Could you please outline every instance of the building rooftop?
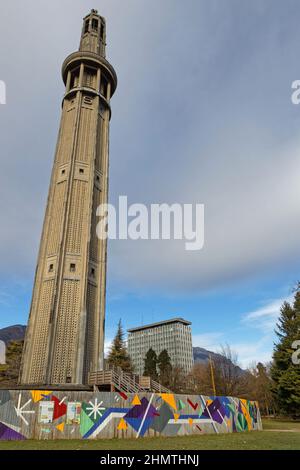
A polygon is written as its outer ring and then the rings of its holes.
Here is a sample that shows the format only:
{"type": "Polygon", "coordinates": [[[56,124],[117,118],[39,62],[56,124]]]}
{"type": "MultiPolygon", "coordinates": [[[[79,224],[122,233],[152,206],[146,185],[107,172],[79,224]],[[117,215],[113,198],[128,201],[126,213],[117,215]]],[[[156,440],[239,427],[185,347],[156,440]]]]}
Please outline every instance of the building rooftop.
{"type": "Polygon", "coordinates": [[[127,330],[129,333],[147,329],[152,328],[154,328],[162,325],[174,323],[181,323],[185,325],[191,325],[191,322],[188,321],[180,317],[176,318],[175,318],[167,320],[154,323],[146,325],[133,328],[127,330]]]}

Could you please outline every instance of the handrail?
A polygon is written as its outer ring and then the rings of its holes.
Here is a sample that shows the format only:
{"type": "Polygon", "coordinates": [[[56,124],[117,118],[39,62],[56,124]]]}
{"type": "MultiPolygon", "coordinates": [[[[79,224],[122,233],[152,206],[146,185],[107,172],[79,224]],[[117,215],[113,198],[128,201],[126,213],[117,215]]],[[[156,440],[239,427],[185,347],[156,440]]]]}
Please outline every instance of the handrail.
{"type": "Polygon", "coordinates": [[[160,393],[167,393],[171,394],[172,392],[168,389],[159,383],[151,379],[151,389],[160,393]]]}
{"type": "Polygon", "coordinates": [[[131,378],[126,374],[118,374],[114,371],[112,371],[112,382],[113,380],[115,386],[119,388],[123,387],[126,391],[131,392],[141,392],[146,391],[141,387],[131,378]]]}
{"type": "Polygon", "coordinates": [[[150,389],[154,392],[161,393],[172,393],[171,391],[159,383],[151,379],[150,378],[149,383],[150,387],[143,387],[140,383],[136,381],[132,374],[122,371],[120,368],[116,370],[112,368],[100,371],[90,372],[89,375],[89,384],[93,385],[108,384],[112,384],[116,388],[121,391],[123,390],[129,393],[147,393],[150,389]]]}

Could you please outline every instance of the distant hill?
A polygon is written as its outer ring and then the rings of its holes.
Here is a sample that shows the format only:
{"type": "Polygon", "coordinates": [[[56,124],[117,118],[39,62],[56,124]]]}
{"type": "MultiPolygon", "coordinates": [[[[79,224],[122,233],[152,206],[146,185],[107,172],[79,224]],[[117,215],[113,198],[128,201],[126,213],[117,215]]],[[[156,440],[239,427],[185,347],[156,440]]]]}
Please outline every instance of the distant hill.
{"type": "MultiPolygon", "coordinates": [[[[7,345],[11,341],[15,341],[24,340],[26,328],[26,326],[22,325],[14,325],[1,329],[0,330],[0,340],[4,341],[7,345]]],[[[219,359],[222,358],[221,354],[216,353],[205,349],[200,347],[193,347],[193,354],[195,363],[207,363],[209,360],[209,356],[211,355],[213,361],[221,360],[219,359]]],[[[245,371],[237,366],[242,375],[245,371]]]]}
{"type": "MultiPolygon", "coordinates": [[[[222,355],[205,349],[200,347],[193,347],[193,351],[194,361],[196,363],[201,363],[205,364],[209,361],[209,357],[211,354],[212,361],[217,361],[223,358],[223,356],[222,355]]],[[[242,374],[246,373],[243,369],[238,366],[236,366],[238,371],[242,374]]],[[[233,363],[228,358],[228,362],[233,363]]]]}
{"type": "Polygon", "coordinates": [[[0,340],[4,341],[7,345],[10,341],[15,341],[24,340],[26,328],[26,326],[22,325],[14,325],[1,329],[0,330],[0,340]]]}

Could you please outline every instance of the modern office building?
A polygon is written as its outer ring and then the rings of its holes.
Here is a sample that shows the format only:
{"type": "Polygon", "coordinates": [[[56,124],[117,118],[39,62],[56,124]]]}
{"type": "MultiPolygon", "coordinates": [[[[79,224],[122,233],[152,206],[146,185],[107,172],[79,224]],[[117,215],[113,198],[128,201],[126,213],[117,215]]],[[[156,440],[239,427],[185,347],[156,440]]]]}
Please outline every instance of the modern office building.
{"type": "Polygon", "coordinates": [[[180,367],[185,373],[189,373],[192,368],[194,363],[193,358],[191,324],[192,323],[182,318],[174,318],[172,319],[134,328],[128,330],[128,351],[133,363],[135,373],[143,376],[144,368],[144,360],[147,352],[151,347],[158,356],[162,350],[167,349],[173,367],[180,367]]]}
{"type": "MultiPolygon", "coordinates": [[[[108,201],[109,135],[109,126],[111,115],[110,101],[117,87],[117,77],[113,68],[106,59],[106,20],[94,9],[84,18],[79,50],[68,56],[62,65],[62,77],[66,88],[62,103],[62,115],[46,210],[39,252],[29,320],[25,341],[20,378],[21,384],[37,384],[41,385],[86,384],[89,371],[103,369],[107,244],[104,236],[97,237],[96,228],[99,221],[96,208],[108,201]]],[[[45,97],[41,97],[41,106],[45,97]]]]}

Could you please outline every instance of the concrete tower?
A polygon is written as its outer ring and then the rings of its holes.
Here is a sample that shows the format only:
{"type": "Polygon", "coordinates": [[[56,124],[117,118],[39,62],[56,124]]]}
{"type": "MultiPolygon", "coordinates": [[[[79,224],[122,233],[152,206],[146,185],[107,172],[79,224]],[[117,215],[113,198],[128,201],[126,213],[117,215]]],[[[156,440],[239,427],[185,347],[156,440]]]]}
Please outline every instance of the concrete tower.
{"type": "Polygon", "coordinates": [[[96,210],[99,204],[108,202],[109,123],[111,115],[110,100],[117,86],[117,79],[115,71],[105,58],[106,40],[106,20],[93,10],[84,19],[79,51],[69,55],[62,65],[62,74],[66,89],[62,105],[62,115],[38,258],[31,308],[25,342],[20,377],[21,384],[86,384],[88,371],[103,369],[107,246],[105,241],[99,240],[96,234],[96,210]]]}

